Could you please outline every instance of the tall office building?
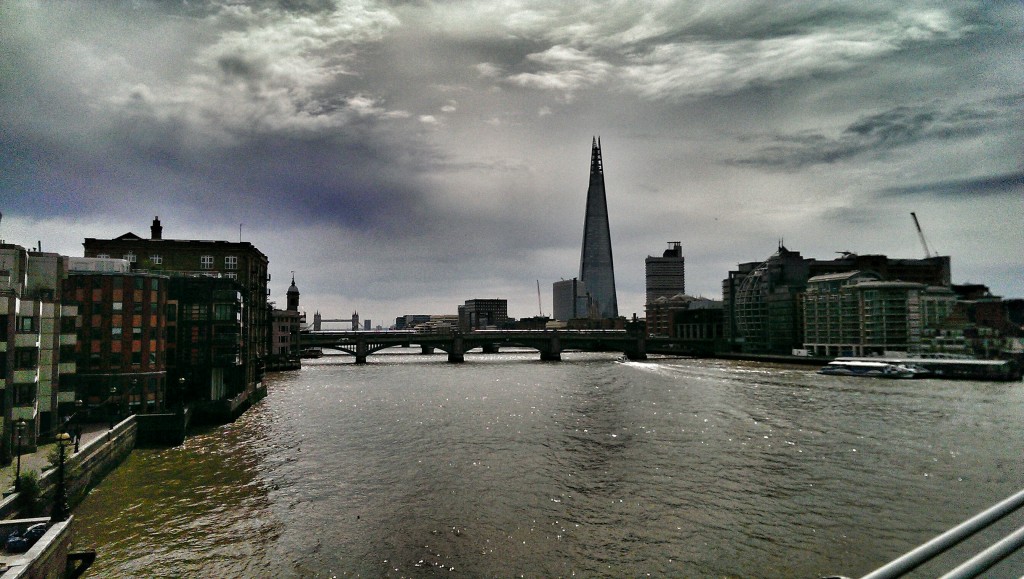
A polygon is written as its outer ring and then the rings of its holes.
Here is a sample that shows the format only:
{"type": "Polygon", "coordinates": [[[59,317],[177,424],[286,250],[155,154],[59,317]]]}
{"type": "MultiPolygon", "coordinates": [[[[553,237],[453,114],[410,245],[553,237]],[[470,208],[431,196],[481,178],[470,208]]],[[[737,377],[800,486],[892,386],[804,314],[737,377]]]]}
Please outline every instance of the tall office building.
{"type": "Polygon", "coordinates": [[[669,248],[665,250],[662,257],[648,256],[645,261],[646,293],[646,303],[651,304],[660,297],[670,298],[679,294],[685,294],[685,259],[682,254],[680,241],[669,242],[669,248]]]}
{"type": "Polygon", "coordinates": [[[589,317],[589,302],[586,289],[576,277],[570,280],[563,280],[553,283],[553,319],[560,321],[566,321],[589,317]]]}
{"type": "Polygon", "coordinates": [[[599,317],[604,318],[618,318],[617,302],[614,277],[612,252],[600,142],[596,137],[592,144],[592,153],[590,179],[587,198],[583,241],[581,255],[579,280],[587,290],[599,317]]]}

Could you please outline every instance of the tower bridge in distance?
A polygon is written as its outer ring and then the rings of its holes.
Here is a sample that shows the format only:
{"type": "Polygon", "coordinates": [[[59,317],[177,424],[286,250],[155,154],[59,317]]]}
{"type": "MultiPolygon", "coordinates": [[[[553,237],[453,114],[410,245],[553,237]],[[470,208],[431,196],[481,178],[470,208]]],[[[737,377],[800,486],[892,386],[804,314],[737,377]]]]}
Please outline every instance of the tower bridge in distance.
{"type": "Polygon", "coordinates": [[[377,332],[359,331],[309,331],[301,333],[300,342],[303,348],[317,347],[342,351],[355,356],[355,364],[364,364],[370,354],[390,347],[419,345],[423,354],[432,354],[436,350],[447,352],[449,363],[460,363],[465,361],[465,353],[479,348],[483,353],[498,353],[500,347],[520,347],[536,349],[540,352],[540,359],[546,361],[559,361],[563,351],[570,350],[598,352],[621,352],[630,360],[646,360],[646,337],[643,331],[621,330],[477,330],[470,332],[430,333],[411,331],[381,331],[377,332]]]}

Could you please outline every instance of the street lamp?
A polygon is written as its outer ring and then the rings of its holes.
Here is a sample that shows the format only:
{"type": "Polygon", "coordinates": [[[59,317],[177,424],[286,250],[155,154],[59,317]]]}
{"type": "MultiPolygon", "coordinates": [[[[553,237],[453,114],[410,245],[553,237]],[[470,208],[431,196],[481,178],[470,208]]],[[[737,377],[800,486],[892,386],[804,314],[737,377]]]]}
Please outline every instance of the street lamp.
{"type": "Polygon", "coordinates": [[[178,409],[180,413],[184,413],[184,403],[185,387],[186,379],[183,377],[179,377],[178,382],[178,409]]]}
{"type": "Polygon", "coordinates": [[[58,448],[58,476],[54,499],[54,504],[52,509],[50,518],[51,522],[58,522],[66,520],[68,515],[68,510],[65,477],[65,450],[70,437],[67,433],[61,432],[56,436],[56,440],[58,448]]]}
{"type": "Polygon", "coordinates": [[[26,425],[25,421],[22,419],[15,423],[15,428],[17,436],[17,463],[14,487],[16,492],[20,490],[20,469],[22,449],[22,434],[26,425]]]}
{"type": "Polygon", "coordinates": [[[132,387],[128,397],[125,401],[126,409],[126,415],[131,414],[131,409],[129,405],[132,399],[138,395],[141,399],[141,395],[138,390],[138,378],[132,378],[131,383],[132,387]]]}
{"type": "Polygon", "coordinates": [[[115,422],[115,417],[116,403],[114,399],[118,392],[117,386],[111,386],[110,391],[110,398],[111,407],[109,417],[109,428],[113,429],[115,422]]]}
{"type": "Polygon", "coordinates": [[[81,435],[82,435],[81,417],[79,415],[83,406],[83,401],[79,399],[75,401],[76,410],[75,414],[74,439],[74,452],[79,453],[81,435]]]}

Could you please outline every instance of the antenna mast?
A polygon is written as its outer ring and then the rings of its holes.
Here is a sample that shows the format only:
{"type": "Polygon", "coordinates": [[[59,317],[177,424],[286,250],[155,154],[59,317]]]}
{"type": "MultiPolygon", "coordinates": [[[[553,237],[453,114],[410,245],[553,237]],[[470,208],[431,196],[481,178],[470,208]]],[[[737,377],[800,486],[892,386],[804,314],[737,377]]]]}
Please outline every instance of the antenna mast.
{"type": "Polygon", "coordinates": [[[537,291],[538,305],[539,317],[543,317],[542,307],[541,302],[541,296],[539,282],[539,278],[537,281],[537,291]]]}
{"type": "Polygon", "coordinates": [[[931,252],[930,252],[924,235],[915,212],[911,212],[912,217],[923,248],[925,253],[926,258],[932,258],[931,252]]]}

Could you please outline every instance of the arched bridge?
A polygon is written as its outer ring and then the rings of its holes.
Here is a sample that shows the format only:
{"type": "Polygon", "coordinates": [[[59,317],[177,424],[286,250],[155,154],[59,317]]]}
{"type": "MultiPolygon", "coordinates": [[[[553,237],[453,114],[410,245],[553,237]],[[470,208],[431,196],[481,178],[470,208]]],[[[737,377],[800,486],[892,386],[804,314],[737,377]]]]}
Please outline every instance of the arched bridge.
{"type": "Polygon", "coordinates": [[[524,347],[539,350],[541,360],[560,360],[563,350],[600,351],[621,352],[631,360],[646,359],[646,339],[642,332],[635,333],[622,330],[480,330],[467,333],[421,333],[413,331],[335,331],[303,332],[300,337],[300,343],[303,348],[316,347],[340,350],[354,356],[357,364],[365,363],[370,354],[389,347],[419,345],[425,355],[440,350],[447,353],[449,362],[455,363],[464,362],[465,353],[478,348],[485,353],[497,353],[500,347],[524,347]]]}

